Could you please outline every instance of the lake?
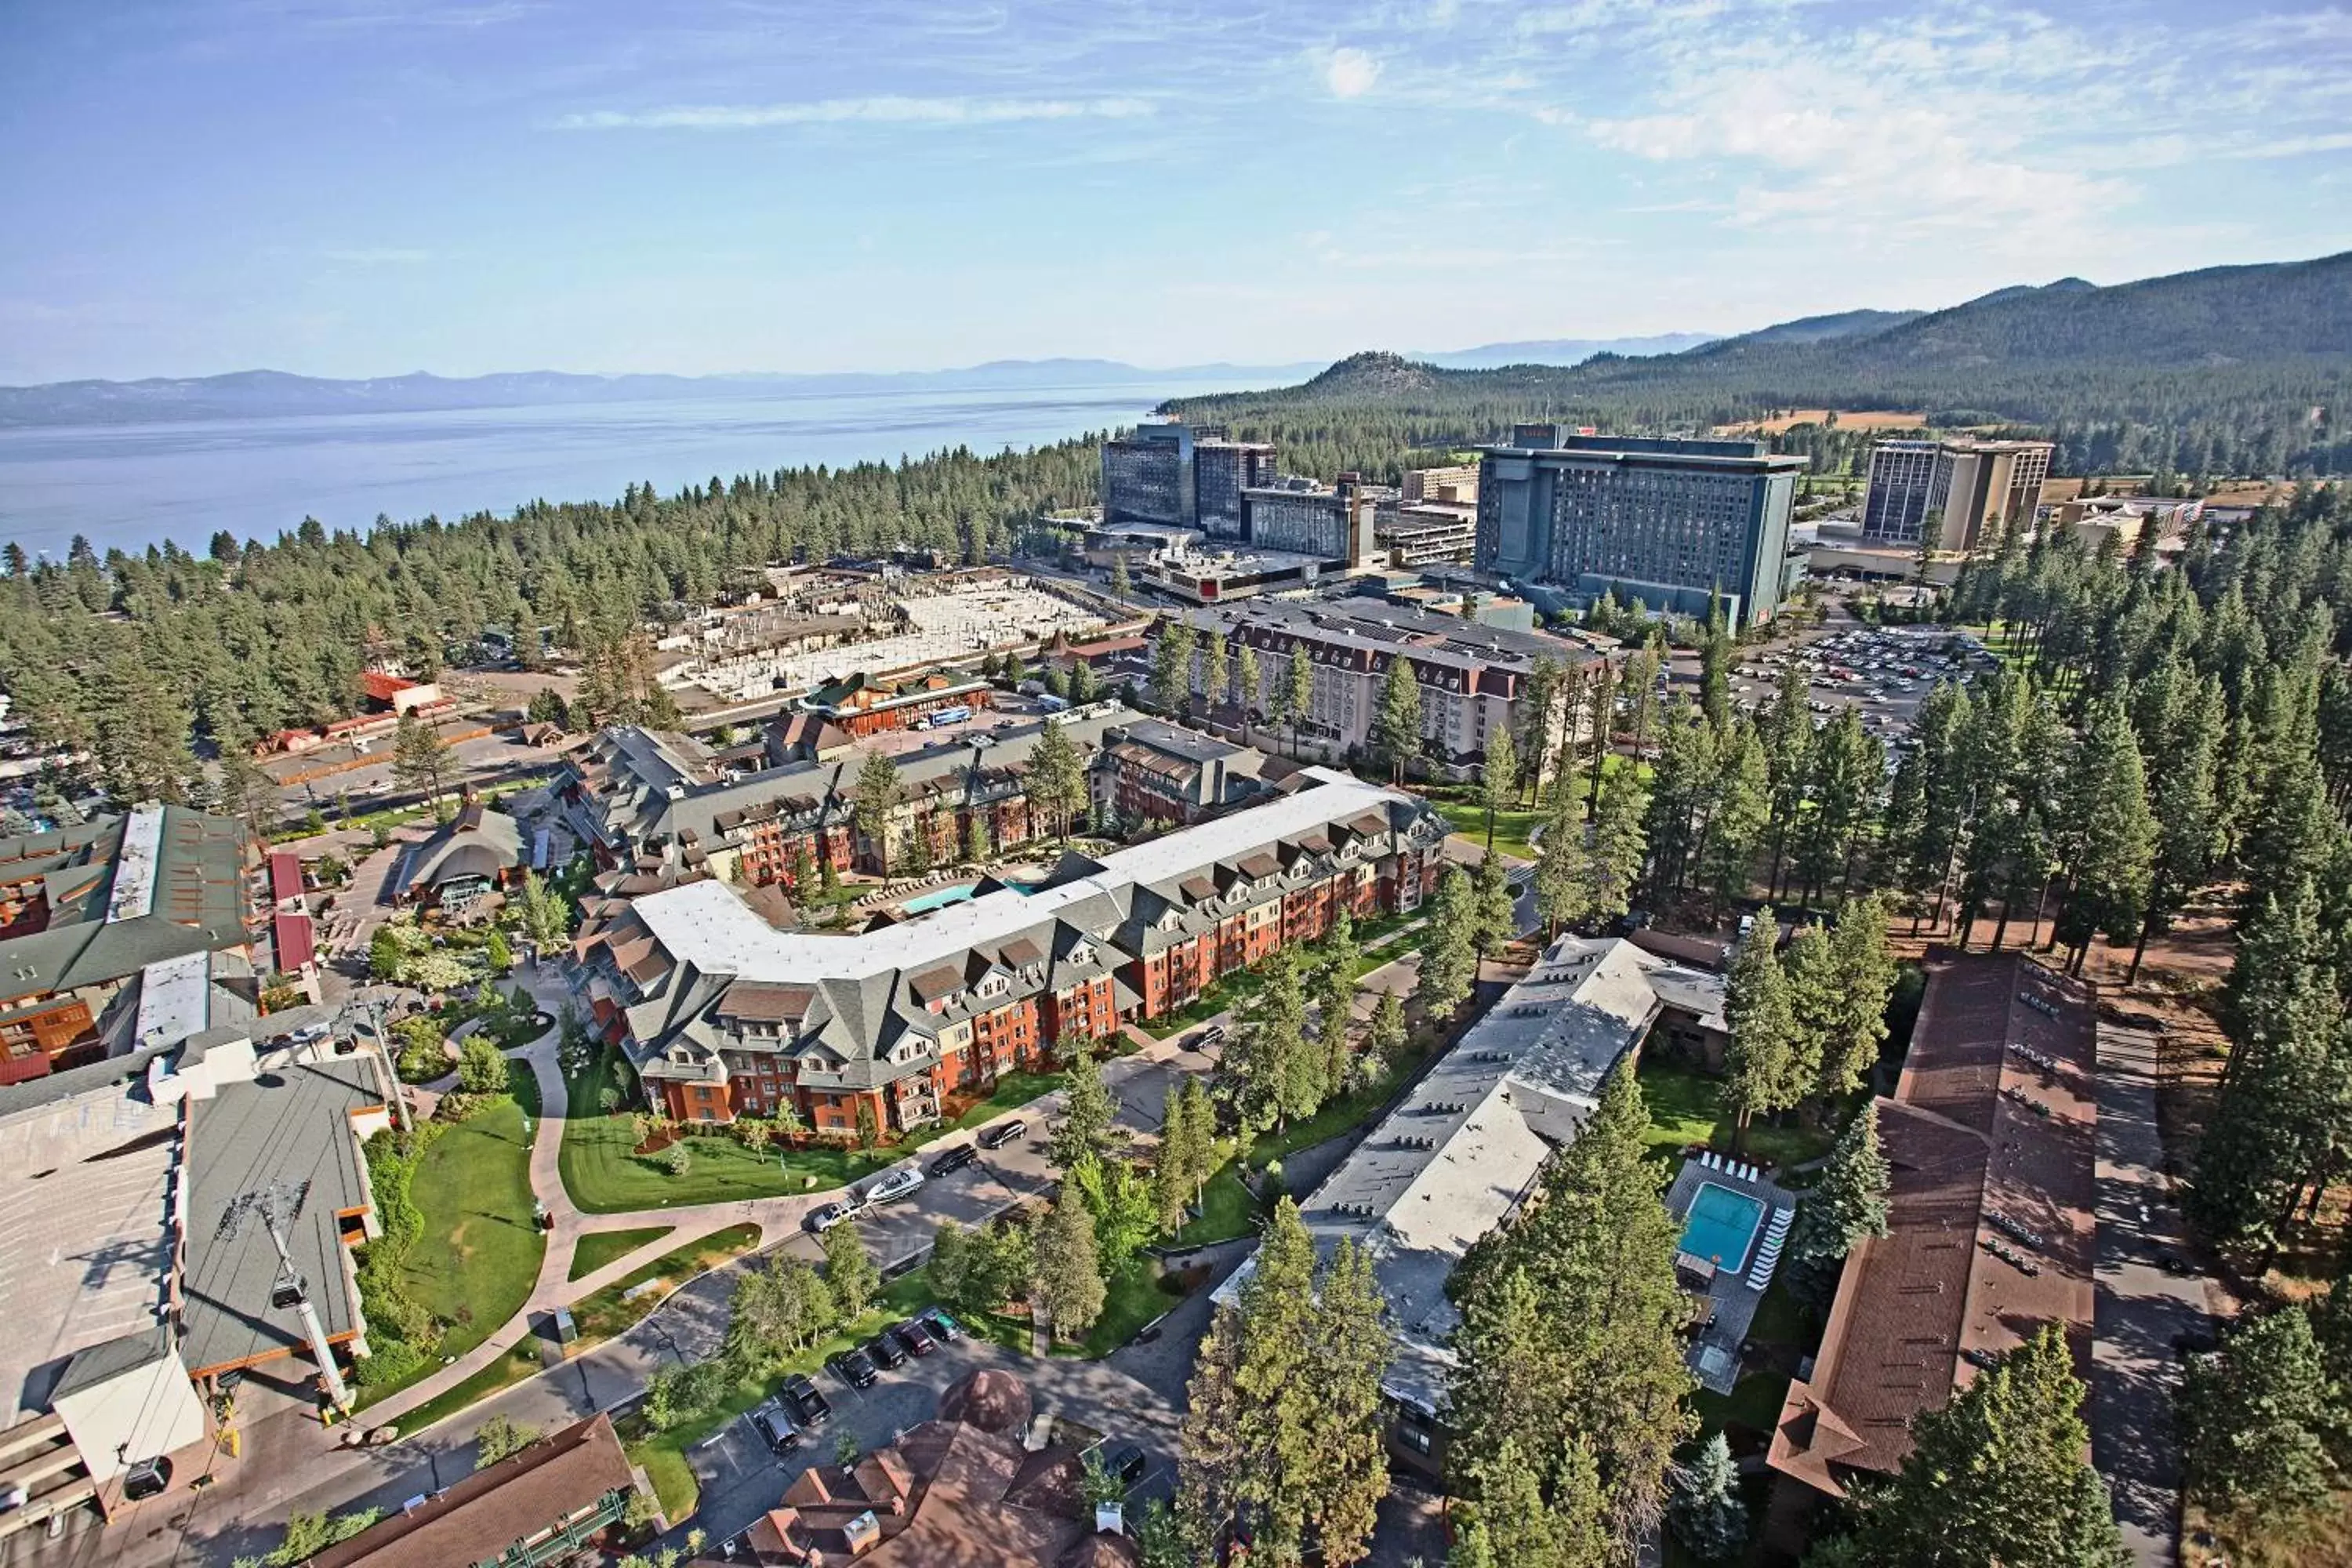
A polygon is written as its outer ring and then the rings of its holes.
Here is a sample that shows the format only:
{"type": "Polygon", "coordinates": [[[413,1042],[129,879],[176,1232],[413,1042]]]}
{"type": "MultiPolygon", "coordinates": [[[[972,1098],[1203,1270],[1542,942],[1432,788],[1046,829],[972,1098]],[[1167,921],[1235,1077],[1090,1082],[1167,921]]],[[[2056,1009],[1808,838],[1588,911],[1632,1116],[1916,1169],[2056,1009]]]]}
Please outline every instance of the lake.
{"type": "Polygon", "coordinates": [[[100,548],[140,549],[170,537],[199,555],[218,529],[270,541],[310,515],[331,528],[367,529],[382,515],[404,521],[436,514],[446,521],[484,509],[503,514],[530,500],[615,500],[628,483],[650,481],[661,491],[754,470],[885,460],[963,445],[982,453],[1045,443],[1133,422],[1165,397],[1230,389],[1230,384],[1170,380],[965,391],[936,389],[126,425],[0,429],[0,540],[62,556],[74,533],[86,534],[100,548]]]}

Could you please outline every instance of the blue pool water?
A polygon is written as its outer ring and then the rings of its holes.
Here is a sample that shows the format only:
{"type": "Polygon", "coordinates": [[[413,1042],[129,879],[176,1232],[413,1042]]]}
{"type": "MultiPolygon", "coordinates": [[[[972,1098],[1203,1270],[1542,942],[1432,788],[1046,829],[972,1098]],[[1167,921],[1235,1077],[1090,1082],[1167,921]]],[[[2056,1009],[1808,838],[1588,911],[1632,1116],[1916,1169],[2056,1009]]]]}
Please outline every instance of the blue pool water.
{"type": "MultiPolygon", "coordinates": [[[[905,902],[901,907],[905,913],[914,914],[930,911],[971,900],[974,895],[976,884],[963,884],[939,889],[905,902]]],[[[1009,880],[1003,885],[1013,890],[1026,893],[1032,890],[1034,885],[1009,880]]]]}
{"type": "Polygon", "coordinates": [[[1761,1201],[1711,1183],[1701,1184],[1694,1199],[1682,1237],[1681,1250],[1692,1256],[1714,1261],[1721,1269],[1736,1271],[1744,1266],[1766,1210],[1761,1201]]]}

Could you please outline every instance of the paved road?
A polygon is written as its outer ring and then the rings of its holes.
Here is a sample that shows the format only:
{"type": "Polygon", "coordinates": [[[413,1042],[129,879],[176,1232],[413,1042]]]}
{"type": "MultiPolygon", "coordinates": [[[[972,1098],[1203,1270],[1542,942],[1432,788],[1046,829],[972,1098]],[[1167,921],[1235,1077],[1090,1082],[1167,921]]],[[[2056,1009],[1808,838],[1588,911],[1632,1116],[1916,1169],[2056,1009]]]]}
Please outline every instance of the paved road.
{"type": "Polygon", "coordinates": [[[2095,1463],[2108,1479],[2126,1545],[2140,1564],[2166,1568],[2179,1561],[2179,1457],[2173,1433],[2171,1400],[2180,1374],[2175,1339],[2210,1329],[2206,1279],[2167,1273],[2159,1259],[2185,1257],[2184,1227],[2169,1194],[2157,1117],[2157,1042],[2153,1035],[2101,1022],[2097,1026],[2097,1251],[2091,1415],[2095,1463]]]}

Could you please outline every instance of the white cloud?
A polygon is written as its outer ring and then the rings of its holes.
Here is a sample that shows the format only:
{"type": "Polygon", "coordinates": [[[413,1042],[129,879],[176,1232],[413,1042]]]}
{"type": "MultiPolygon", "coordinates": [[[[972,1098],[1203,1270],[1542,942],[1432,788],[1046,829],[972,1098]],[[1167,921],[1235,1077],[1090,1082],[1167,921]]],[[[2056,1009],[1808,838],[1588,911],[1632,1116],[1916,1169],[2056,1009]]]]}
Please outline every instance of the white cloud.
{"type": "Polygon", "coordinates": [[[763,105],[688,105],[637,111],[600,110],[569,114],[554,122],[559,130],[657,129],[740,130],[810,124],[864,123],[933,125],[966,125],[1086,119],[1125,119],[1150,116],[1154,108],[1147,100],[1127,97],[1080,99],[990,99],[881,96],[763,105]]]}
{"type": "Polygon", "coordinates": [[[1322,68],[1325,83],[1333,96],[1343,100],[1360,98],[1372,89],[1381,74],[1381,62],[1360,48],[1343,47],[1333,49],[1325,57],[1322,68]]]}

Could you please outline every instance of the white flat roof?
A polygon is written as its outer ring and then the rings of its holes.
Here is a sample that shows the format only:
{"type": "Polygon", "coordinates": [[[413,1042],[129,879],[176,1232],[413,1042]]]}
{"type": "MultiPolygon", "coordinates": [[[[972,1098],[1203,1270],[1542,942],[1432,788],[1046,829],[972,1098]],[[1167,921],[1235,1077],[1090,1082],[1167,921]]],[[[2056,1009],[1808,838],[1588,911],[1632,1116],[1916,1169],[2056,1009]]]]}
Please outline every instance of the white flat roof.
{"type": "Polygon", "coordinates": [[[846,935],[777,931],[723,883],[711,879],[644,895],[632,907],[669,955],[709,973],[793,980],[851,979],[923,966],[1002,942],[1087,900],[1136,885],[1160,882],[1365,812],[1410,797],[1319,766],[1303,771],[1316,785],[1104,857],[1100,872],[1033,893],[1005,888],[870,933],[846,935]]]}
{"type": "Polygon", "coordinates": [[[135,807],[125,819],[106,917],[107,924],[143,918],[152,911],[155,881],[159,873],[164,806],[152,804],[135,807]]]}

